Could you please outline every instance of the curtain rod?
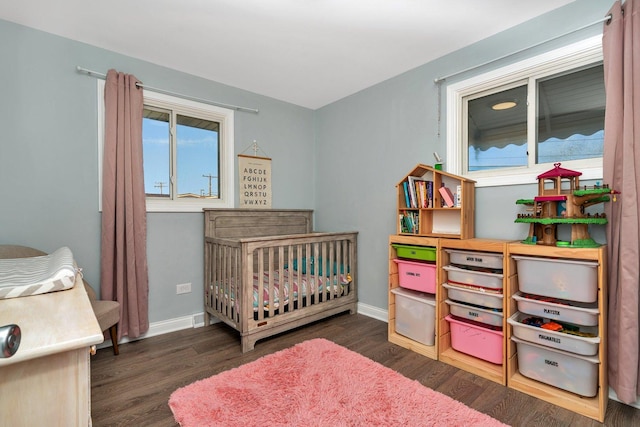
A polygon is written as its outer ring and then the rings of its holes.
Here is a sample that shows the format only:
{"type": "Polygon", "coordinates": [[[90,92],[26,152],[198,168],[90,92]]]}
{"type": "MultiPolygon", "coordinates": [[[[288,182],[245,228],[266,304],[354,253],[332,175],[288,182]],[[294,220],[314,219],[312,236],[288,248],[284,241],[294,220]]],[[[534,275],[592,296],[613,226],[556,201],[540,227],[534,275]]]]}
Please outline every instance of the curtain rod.
{"type": "Polygon", "coordinates": [[[434,79],[434,83],[438,84],[447,79],[448,78],[473,70],[522,52],[535,47],[539,46],[543,44],[568,35],[574,33],[605,21],[609,21],[613,16],[610,14],[603,18],[591,23],[565,33],[545,40],[535,44],[516,51],[499,57],[474,66],[440,77],[434,79]]]}
{"type": "MultiPolygon", "coordinates": [[[[161,93],[199,102],[240,111],[255,113],[257,114],[260,110],[251,108],[233,105],[217,102],[195,97],[174,92],[150,86],[145,85],[141,83],[137,83],[138,87],[154,91],[161,93]]],[[[75,66],[77,71],[88,75],[95,78],[106,79],[106,74],[93,71],[79,66],[75,66]]]]}

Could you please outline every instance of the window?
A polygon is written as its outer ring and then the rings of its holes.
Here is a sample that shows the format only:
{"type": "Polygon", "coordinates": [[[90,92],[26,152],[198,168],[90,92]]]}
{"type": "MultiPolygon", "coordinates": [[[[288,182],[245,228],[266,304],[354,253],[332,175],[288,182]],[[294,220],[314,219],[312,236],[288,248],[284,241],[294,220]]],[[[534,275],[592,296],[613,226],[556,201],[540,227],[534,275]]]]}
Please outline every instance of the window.
{"type": "MultiPolygon", "coordinates": [[[[144,95],[143,128],[143,148],[144,174],[147,211],[168,212],[200,212],[203,208],[234,207],[233,111],[228,109],[145,90],[144,95]]],[[[99,80],[99,99],[103,99],[104,81],[99,80]]],[[[99,102],[102,108],[104,102],[99,102]]],[[[101,138],[103,133],[99,130],[101,138]]]]}
{"type": "Polygon", "coordinates": [[[448,86],[447,91],[447,170],[477,181],[478,186],[530,183],[535,181],[537,175],[553,167],[553,163],[561,162],[564,167],[581,171],[584,179],[598,179],[602,177],[602,163],[605,96],[602,59],[601,38],[594,38],[448,86]]]}

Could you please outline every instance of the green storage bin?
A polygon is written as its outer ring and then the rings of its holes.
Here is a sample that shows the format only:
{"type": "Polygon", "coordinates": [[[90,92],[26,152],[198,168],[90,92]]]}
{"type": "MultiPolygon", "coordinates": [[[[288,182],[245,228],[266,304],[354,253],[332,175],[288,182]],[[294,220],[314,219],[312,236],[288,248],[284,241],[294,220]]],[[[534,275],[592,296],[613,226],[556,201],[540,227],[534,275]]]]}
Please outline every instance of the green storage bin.
{"type": "Polygon", "coordinates": [[[412,245],[392,244],[392,246],[396,251],[398,258],[411,259],[421,261],[432,262],[436,262],[436,248],[434,247],[416,246],[412,245]]]}

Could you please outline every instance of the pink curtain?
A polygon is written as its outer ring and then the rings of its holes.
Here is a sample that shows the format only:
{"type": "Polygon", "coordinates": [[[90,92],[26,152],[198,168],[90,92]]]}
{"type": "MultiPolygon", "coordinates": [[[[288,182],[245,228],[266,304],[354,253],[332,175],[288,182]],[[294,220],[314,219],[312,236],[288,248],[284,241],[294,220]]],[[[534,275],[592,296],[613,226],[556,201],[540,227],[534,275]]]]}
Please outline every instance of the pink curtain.
{"type": "Polygon", "coordinates": [[[640,184],[640,148],[638,144],[640,136],[640,23],[639,0],[628,0],[623,4],[617,0],[610,11],[612,18],[603,28],[603,43],[606,103],[603,178],[613,189],[622,191],[616,202],[606,204],[605,211],[609,219],[607,227],[609,312],[608,317],[608,362],[609,382],[620,400],[627,403],[635,403],[640,392],[639,335],[640,235],[638,188],[640,184]]]}
{"type": "Polygon", "coordinates": [[[105,133],[103,165],[102,214],[101,268],[101,298],[120,302],[120,321],[118,325],[118,340],[123,336],[135,338],[146,332],[149,326],[148,315],[148,274],[146,250],[146,214],[142,150],[142,130],[143,98],[142,89],[137,86],[138,81],[134,76],[109,70],[106,77],[105,94],[105,133]]]}

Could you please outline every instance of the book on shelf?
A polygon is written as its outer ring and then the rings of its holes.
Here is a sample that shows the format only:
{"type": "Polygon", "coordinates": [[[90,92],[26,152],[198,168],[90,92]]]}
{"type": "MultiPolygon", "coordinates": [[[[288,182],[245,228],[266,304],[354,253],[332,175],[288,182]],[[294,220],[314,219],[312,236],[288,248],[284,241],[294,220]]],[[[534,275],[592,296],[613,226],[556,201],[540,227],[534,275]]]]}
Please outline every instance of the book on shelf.
{"type": "Polygon", "coordinates": [[[420,207],[423,208],[429,208],[428,203],[426,187],[426,182],[421,180],[422,181],[417,181],[417,185],[419,189],[419,193],[420,207]]]}
{"type": "Polygon", "coordinates": [[[400,233],[407,233],[408,231],[404,220],[404,216],[403,214],[399,214],[399,229],[400,233]]]}
{"type": "Polygon", "coordinates": [[[450,207],[454,207],[455,205],[455,200],[453,195],[449,188],[443,185],[444,186],[440,187],[439,191],[441,195],[444,206],[450,207]]]}
{"type": "Polygon", "coordinates": [[[417,199],[416,184],[416,177],[410,176],[407,177],[408,184],[409,196],[411,204],[410,208],[417,208],[419,207],[417,199]]]}
{"type": "Polygon", "coordinates": [[[409,214],[405,213],[404,218],[404,220],[407,234],[408,233],[412,233],[413,231],[413,223],[409,214]]]}
{"type": "Polygon", "coordinates": [[[409,197],[408,182],[403,182],[404,193],[405,197],[405,203],[407,208],[411,208],[410,198],[409,197]]]}
{"type": "Polygon", "coordinates": [[[426,182],[427,202],[427,206],[428,208],[432,208],[434,207],[433,198],[433,181],[428,180],[424,182],[426,182]]]}

